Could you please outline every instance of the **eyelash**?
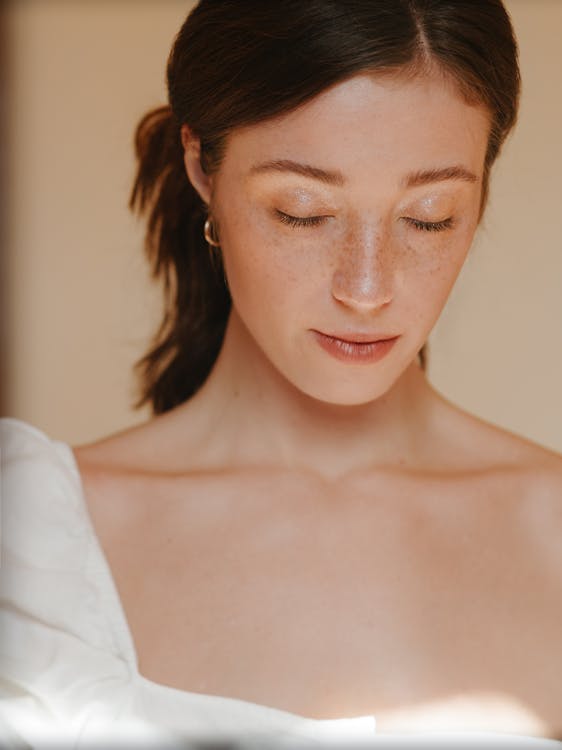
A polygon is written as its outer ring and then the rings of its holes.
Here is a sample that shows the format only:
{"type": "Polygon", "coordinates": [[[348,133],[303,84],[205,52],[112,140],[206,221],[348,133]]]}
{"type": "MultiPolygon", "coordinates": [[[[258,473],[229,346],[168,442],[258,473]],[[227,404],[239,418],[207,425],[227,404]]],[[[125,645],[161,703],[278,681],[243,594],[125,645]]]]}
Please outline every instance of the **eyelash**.
{"type": "MultiPolygon", "coordinates": [[[[303,217],[294,217],[278,210],[276,211],[280,221],[294,228],[303,227],[312,227],[320,225],[327,217],[323,216],[303,217]]],[[[408,217],[403,217],[407,222],[420,231],[431,232],[437,232],[444,231],[451,228],[453,224],[453,219],[449,218],[439,222],[426,222],[408,217]]]]}
{"type": "Polygon", "coordinates": [[[278,210],[277,209],[277,214],[281,222],[293,227],[306,227],[317,226],[323,222],[326,217],[322,216],[304,217],[304,218],[292,216],[278,210]]]}
{"type": "Polygon", "coordinates": [[[449,218],[439,222],[426,222],[415,219],[409,217],[405,217],[407,222],[409,223],[417,229],[421,231],[432,232],[437,232],[444,231],[451,228],[453,224],[453,219],[449,218]]]}

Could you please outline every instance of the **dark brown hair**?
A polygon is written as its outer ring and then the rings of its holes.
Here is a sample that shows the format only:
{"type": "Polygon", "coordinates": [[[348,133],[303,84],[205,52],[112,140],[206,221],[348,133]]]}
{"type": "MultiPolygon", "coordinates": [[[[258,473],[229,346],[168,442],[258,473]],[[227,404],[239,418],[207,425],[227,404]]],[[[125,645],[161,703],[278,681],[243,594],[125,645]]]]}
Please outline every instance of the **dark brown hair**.
{"type": "MultiPolygon", "coordinates": [[[[221,347],[232,301],[222,271],[216,267],[202,232],[208,210],[186,176],[179,128],[186,123],[201,143],[201,165],[208,175],[219,169],[229,132],[287,112],[308,101],[328,87],[361,72],[405,72],[413,75],[429,67],[439,70],[454,81],[467,101],[484,105],[491,115],[491,129],[485,163],[482,209],[486,202],[490,169],[517,117],[520,83],[516,43],[510,20],[501,0],[278,0],[201,0],[187,18],[175,40],[167,65],[169,105],[147,113],[136,130],[138,169],[131,196],[130,208],[147,215],[146,249],[154,278],[164,281],[165,315],[148,353],[136,364],[140,377],[140,395],[136,407],[150,403],[155,414],[162,413],[189,399],[206,380],[221,347]]],[[[426,346],[418,354],[425,370],[426,346]]]]}

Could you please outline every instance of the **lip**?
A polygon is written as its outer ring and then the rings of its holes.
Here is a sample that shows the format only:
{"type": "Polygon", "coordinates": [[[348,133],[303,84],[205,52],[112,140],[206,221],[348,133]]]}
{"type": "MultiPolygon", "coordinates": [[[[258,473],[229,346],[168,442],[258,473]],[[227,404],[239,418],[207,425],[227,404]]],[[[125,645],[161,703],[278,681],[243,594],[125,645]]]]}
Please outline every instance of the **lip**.
{"type": "Polygon", "coordinates": [[[375,339],[372,334],[345,334],[338,336],[323,333],[316,330],[312,330],[317,342],[326,352],[339,361],[362,364],[376,363],[389,353],[400,336],[385,336],[377,334],[375,339]]]}
{"type": "Polygon", "coordinates": [[[324,332],[313,330],[315,332],[325,336],[349,343],[373,343],[393,339],[399,336],[396,334],[386,334],[366,333],[356,332],[358,333],[340,332],[324,332]]]}

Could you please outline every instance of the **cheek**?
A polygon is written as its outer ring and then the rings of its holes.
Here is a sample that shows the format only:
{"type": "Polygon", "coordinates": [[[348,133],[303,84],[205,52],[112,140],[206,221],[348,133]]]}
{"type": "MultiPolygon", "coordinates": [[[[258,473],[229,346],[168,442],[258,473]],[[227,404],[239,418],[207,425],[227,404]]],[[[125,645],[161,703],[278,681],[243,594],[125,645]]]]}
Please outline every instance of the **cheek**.
{"type": "Polygon", "coordinates": [[[300,297],[306,293],[307,282],[311,281],[312,257],[297,240],[293,241],[281,231],[276,231],[272,221],[261,212],[248,209],[243,213],[239,212],[236,216],[225,215],[220,224],[224,263],[233,302],[240,310],[261,308],[264,316],[274,309],[290,307],[297,291],[300,297]]]}
{"type": "Polygon", "coordinates": [[[464,263],[472,241],[473,231],[468,229],[455,235],[434,240],[430,238],[414,246],[412,240],[405,245],[407,261],[406,269],[405,290],[408,297],[408,305],[414,315],[427,316],[432,319],[441,311],[446,302],[464,263]]]}

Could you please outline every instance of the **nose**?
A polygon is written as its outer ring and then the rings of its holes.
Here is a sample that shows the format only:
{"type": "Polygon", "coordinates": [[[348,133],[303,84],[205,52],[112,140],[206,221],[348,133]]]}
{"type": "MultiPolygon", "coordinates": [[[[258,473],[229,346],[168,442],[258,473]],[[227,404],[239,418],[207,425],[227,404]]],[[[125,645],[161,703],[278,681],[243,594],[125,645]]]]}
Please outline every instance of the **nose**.
{"type": "Polygon", "coordinates": [[[337,266],[332,278],[332,296],[346,306],[364,312],[373,311],[389,304],[393,297],[394,274],[388,234],[382,226],[369,225],[353,231],[350,235],[338,256],[337,266]]]}

